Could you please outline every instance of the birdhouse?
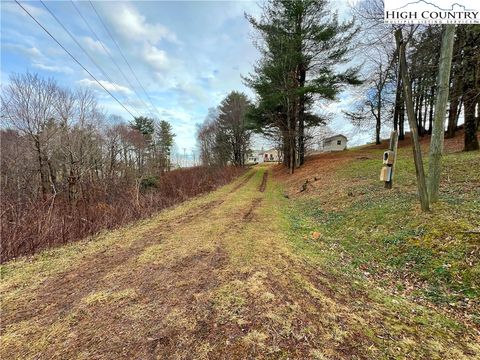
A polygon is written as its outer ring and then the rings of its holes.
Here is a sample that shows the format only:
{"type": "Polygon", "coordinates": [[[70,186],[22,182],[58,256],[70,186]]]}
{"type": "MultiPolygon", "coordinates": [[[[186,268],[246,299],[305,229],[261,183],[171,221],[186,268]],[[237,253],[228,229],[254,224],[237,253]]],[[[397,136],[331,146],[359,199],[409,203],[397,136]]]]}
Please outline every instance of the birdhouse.
{"type": "Polygon", "coordinates": [[[393,165],[395,159],[395,155],[394,151],[393,151],[387,150],[389,151],[385,151],[383,155],[383,164],[388,165],[393,165]]]}
{"type": "Polygon", "coordinates": [[[392,170],[392,167],[387,166],[383,166],[380,175],[380,180],[386,182],[392,181],[391,180],[392,170]]]}

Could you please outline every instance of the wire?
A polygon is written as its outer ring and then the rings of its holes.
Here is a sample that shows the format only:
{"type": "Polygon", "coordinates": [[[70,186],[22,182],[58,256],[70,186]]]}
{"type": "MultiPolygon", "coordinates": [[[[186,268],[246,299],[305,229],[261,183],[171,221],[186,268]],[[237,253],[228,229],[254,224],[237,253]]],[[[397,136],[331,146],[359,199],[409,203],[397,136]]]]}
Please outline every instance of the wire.
{"type": "Polygon", "coordinates": [[[98,13],[91,0],[89,0],[89,2],[92,8],[95,12],[100,21],[108,34],[116,46],[125,62],[126,63],[137,82],[140,86],[148,99],[150,103],[159,116],[161,117],[161,115],[153,103],[150,97],[141,83],[138,78],[130,64],[116,41],[103,20],[99,13],[98,13]]]}
{"type": "Polygon", "coordinates": [[[36,18],[27,10],[16,0],[14,0],[42,29],[65,51],[68,55],[94,79],[112,98],[134,118],[136,118],[129,109],[119,101],[117,97],[116,97],[107,89],[105,87],[87,68],[83,65],[54,37],[36,18]]]}
{"type": "Polygon", "coordinates": [[[117,63],[112,55],[110,50],[106,48],[103,42],[102,42],[97,34],[90,25],[87,20],[80,11],[79,9],[72,0],[70,0],[71,3],[88,28],[90,31],[94,36],[110,59],[113,62],[117,69],[119,71],[123,78],[132,89],[135,93],[138,98],[146,109],[151,112],[150,108],[149,107],[139,95],[135,88],[117,63]]]}
{"type": "MultiPolygon", "coordinates": [[[[109,75],[103,70],[93,58],[77,40],[75,37],[65,26],[55,15],[46,5],[42,0],[40,2],[50,14],[63,29],[84,53],[97,68],[107,79],[111,83],[113,87],[115,87],[117,92],[121,93],[121,91],[117,84],[113,81],[109,75]]],[[[130,106],[134,109],[138,116],[142,115],[134,105],[130,104],[130,106]]],[[[128,99],[124,94],[124,98],[128,100],[128,99]]]]}

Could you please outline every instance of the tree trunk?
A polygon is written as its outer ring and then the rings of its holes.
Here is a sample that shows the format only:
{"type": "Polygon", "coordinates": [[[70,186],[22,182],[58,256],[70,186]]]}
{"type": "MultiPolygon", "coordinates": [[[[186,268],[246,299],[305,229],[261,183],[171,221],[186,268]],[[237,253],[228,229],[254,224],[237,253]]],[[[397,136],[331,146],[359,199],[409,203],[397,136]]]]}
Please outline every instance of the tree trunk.
{"type": "Polygon", "coordinates": [[[467,91],[464,96],[464,108],[465,124],[464,147],[464,151],[472,151],[479,150],[479,144],[477,136],[477,122],[475,116],[475,105],[476,107],[475,95],[473,91],[467,91]]]}
{"type": "Polygon", "coordinates": [[[418,112],[417,116],[418,122],[418,131],[420,136],[422,137],[425,135],[425,131],[423,126],[423,122],[422,113],[424,96],[423,92],[423,88],[422,86],[421,92],[420,99],[419,97],[418,112]]]}
{"type": "Polygon", "coordinates": [[[413,152],[415,164],[418,192],[422,211],[429,211],[429,203],[427,190],[420,144],[418,139],[417,124],[415,117],[414,108],[411,91],[409,76],[407,70],[407,65],[405,53],[405,44],[403,41],[402,29],[395,30],[395,35],[399,57],[401,72],[404,97],[411,134],[413,145],[413,152]]]}
{"type": "Polygon", "coordinates": [[[291,131],[289,131],[288,140],[288,147],[287,158],[289,173],[292,174],[294,173],[295,161],[295,147],[293,143],[293,139],[291,131]]]}
{"type": "Polygon", "coordinates": [[[400,106],[399,117],[399,140],[405,140],[405,132],[404,128],[405,120],[405,108],[403,102],[403,98],[400,106]]]}
{"type": "Polygon", "coordinates": [[[455,25],[449,23],[445,28],[442,40],[441,50],[437,82],[437,94],[435,104],[435,115],[430,146],[428,189],[430,202],[436,202],[438,198],[441,170],[441,159],[443,150],[445,115],[448,101],[451,63],[452,59],[454,34],[455,32],[455,25]]]}
{"type": "Polygon", "coordinates": [[[299,124],[298,128],[299,134],[298,138],[299,154],[299,165],[303,165],[305,160],[305,133],[304,114],[303,107],[301,104],[299,115],[299,124]]]}
{"type": "Polygon", "coordinates": [[[453,78],[453,83],[450,96],[450,107],[447,131],[447,138],[452,138],[455,136],[461,105],[461,97],[464,84],[463,85],[462,57],[463,59],[462,52],[465,42],[464,29],[460,25],[456,30],[457,38],[454,43],[454,59],[453,69],[454,73],[453,78]]]}
{"type": "Polygon", "coordinates": [[[381,131],[381,101],[379,97],[379,99],[377,109],[377,116],[375,116],[376,120],[376,143],[377,145],[381,143],[380,135],[381,131]]]}
{"type": "Polygon", "coordinates": [[[44,170],[44,164],[42,151],[40,141],[36,135],[34,139],[34,144],[37,155],[38,166],[38,170],[40,177],[40,189],[43,197],[45,198],[48,192],[48,180],[44,170]]]}
{"type": "Polygon", "coordinates": [[[431,101],[429,95],[426,90],[425,92],[424,97],[424,104],[423,111],[424,109],[423,116],[423,126],[424,134],[426,134],[428,133],[427,126],[427,116],[428,110],[431,101]]]}
{"type": "Polygon", "coordinates": [[[459,87],[463,87],[462,79],[459,78],[454,80],[454,84],[452,92],[452,95],[450,103],[450,108],[448,121],[447,134],[447,138],[454,138],[458,122],[458,118],[460,110],[460,94],[459,96],[460,91],[459,87]]]}
{"type": "Polygon", "coordinates": [[[289,173],[293,175],[294,171],[296,164],[295,134],[295,122],[291,121],[291,117],[289,120],[290,125],[289,138],[289,173]]]}
{"type": "MultiPolygon", "coordinates": [[[[298,135],[299,165],[303,165],[305,158],[305,104],[306,100],[304,95],[299,95],[298,108],[298,135]]],[[[303,16],[302,12],[299,12],[297,16],[296,23],[296,35],[298,38],[297,48],[296,50],[300,59],[303,53],[303,45],[302,40],[303,36],[302,32],[303,16]]],[[[298,84],[299,88],[303,88],[305,86],[306,76],[306,66],[302,59],[298,66],[298,84]]]]}
{"type": "Polygon", "coordinates": [[[401,85],[401,78],[399,72],[399,66],[397,72],[397,77],[396,92],[394,110],[394,114],[393,118],[394,122],[393,126],[395,131],[399,130],[400,111],[401,103],[401,90],[402,92],[401,85]]]}
{"type": "Polygon", "coordinates": [[[290,158],[289,149],[289,145],[288,132],[284,131],[282,142],[283,161],[283,165],[287,167],[289,167],[289,156],[290,158]]]}
{"type": "Polygon", "coordinates": [[[476,108],[479,100],[480,88],[480,53],[478,50],[478,41],[479,35],[475,35],[475,30],[470,29],[466,35],[465,40],[466,45],[465,52],[465,58],[464,90],[463,99],[465,124],[464,151],[470,151],[479,150],[479,142],[477,136],[478,121],[476,117],[476,108]]]}
{"type": "Polygon", "coordinates": [[[429,134],[432,134],[433,128],[433,113],[435,101],[435,87],[433,86],[432,85],[431,89],[429,105],[430,106],[429,115],[429,131],[428,129],[429,134]]]}

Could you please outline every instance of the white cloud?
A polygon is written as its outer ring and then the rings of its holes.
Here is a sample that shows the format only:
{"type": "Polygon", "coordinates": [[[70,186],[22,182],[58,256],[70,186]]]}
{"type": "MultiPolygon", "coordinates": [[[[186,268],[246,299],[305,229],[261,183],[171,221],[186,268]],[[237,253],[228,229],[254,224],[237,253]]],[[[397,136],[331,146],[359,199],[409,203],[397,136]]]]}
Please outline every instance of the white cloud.
{"type": "Polygon", "coordinates": [[[152,24],[147,22],[146,19],[136,8],[129,4],[121,4],[114,13],[109,14],[110,20],[115,26],[116,30],[128,39],[139,40],[145,40],[155,44],[164,39],[174,43],[178,43],[176,34],[165,26],[159,23],[152,24]]]}
{"type": "Polygon", "coordinates": [[[7,44],[2,44],[2,47],[9,49],[18,53],[25,56],[30,59],[36,59],[44,57],[42,53],[37,47],[33,46],[31,47],[18,44],[13,44],[5,43],[7,44]]]}
{"type": "Polygon", "coordinates": [[[81,38],[81,41],[85,47],[86,47],[90,50],[96,53],[100,53],[106,55],[108,54],[105,50],[109,51],[108,47],[103,43],[99,41],[95,40],[90,37],[86,36],[85,36],[81,38]]]}
{"type": "MultiPolygon", "coordinates": [[[[109,91],[116,92],[120,92],[126,94],[132,94],[132,90],[131,90],[127,87],[118,84],[103,80],[99,80],[99,83],[109,91]]],[[[103,90],[101,86],[94,80],[88,79],[89,78],[85,78],[83,79],[78,81],[77,83],[83,86],[92,87],[103,90]]]]}
{"type": "MultiPolygon", "coordinates": [[[[23,16],[27,18],[31,18],[29,16],[22,8],[12,1],[13,2],[2,1],[1,3],[2,11],[5,11],[9,13],[23,16]]],[[[21,2],[21,5],[31,14],[35,17],[37,18],[42,16],[46,14],[46,11],[45,11],[41,8],[34,6],[29,5],[25,2],[21,2]]]]}
{"type": "Polygon", "coordinates": [[[145,61],[158,71],[159,70],[166,70],[168,63],[168,58],[166,52],[152,45],[146,45],[143,52],[143,57],[145,61]]]}
{"type": "Polygon", "coordinates": [[[67,66],[45,65],[47,64],[39,63],[33,63],[32,66],[39,69],[47,71],[55,72],[59,73],[63,73],[68,74],[73,73],[73,69],[67,66]]]}
{"type": "Polygon", "coordinates": [[[157,108],[159,107],[156,108],[159,109],[160,114],[165,117],[165,120],[175,122],[179,122],[187,124],[192,124],[192,121],[193,117],[191,113],[181,110],[175,109],[157,108]]]}

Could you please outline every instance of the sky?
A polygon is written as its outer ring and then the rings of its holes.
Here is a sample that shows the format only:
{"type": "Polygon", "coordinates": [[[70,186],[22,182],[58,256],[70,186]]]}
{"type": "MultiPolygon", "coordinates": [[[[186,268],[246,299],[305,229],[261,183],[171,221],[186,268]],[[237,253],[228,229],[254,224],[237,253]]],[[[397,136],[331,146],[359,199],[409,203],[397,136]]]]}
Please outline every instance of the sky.
{"type": "MultiPolygon", "coordinates": [[[[23,6],[114,95],[135,115],[153,116],[172,123],[177,149],[190,153],[196,146],[195,134],[196,124],[202,122],[211,107],[215,107],[232,90],[244,92],[254,100],[253,92],[243,84],[242,77],[249,73],[260,56],[253,43],[254,33],[244,14],[260,15],[259,3],[252,1],[93,1],[93,6],[87,1],[46,1],[46,5],[88,54],[82,50],[41,3],[20,1],[23,6]]],[[[107,114],[121,115],[128,122],[132,116],[109,95],[76,63],[14,2],[1,1],[1,83],[6,83],[10,74],[30,72],[53,78],[61,85],[67,87],[91,87],[97,94],[99,103],[107,114]]],[[[362,133],[352,127],[344,118],[341,111],[349,106],[352,100],[348,91],[339,96],[339,102],[317,103],[317,110],[331,113],[330,129],[336,133],[345,133],[353,146],[371,140],[371,134],[362,133]]],[[[334,2],[341,17],[349,17],[346,0],[334,2]]],[[[256,137],[253,146],[269,146],[260,138],[256,137]]]]}

